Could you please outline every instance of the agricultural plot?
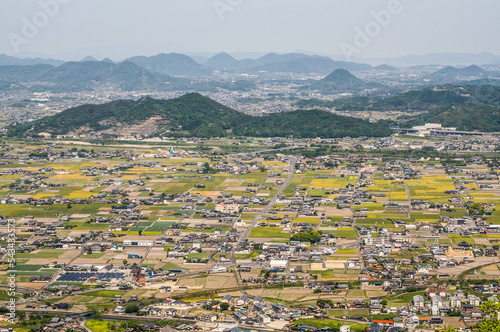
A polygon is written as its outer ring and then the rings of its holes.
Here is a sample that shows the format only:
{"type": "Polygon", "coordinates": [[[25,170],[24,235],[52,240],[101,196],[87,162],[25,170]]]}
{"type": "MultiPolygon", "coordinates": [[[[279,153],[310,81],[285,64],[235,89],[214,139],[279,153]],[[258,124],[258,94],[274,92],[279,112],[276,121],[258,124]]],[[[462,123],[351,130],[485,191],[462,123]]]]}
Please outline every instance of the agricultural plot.
{"type": "Polygon", "coordinates": [[[260,238],[288,238],[290,234],[286,233],[282,233],[283,227],[254,227],[251,232],[250,231],[249,237],[260,238]]]}
{"type": "Polygon", "coordinates": [[[142,232],[146,235],[160,235],[164,233],[165,231],[169,229],[174,222],[160,221],[156,221],[142,232]]]}
{"type": "Polygon", "coordinates": [[[358,237],[357,233],[356,232],[353,228],[347,227],[340,227],[335,230],[327,230],[322,232],[327,233],[333,234],[336,237],[341,238],[354,239],[358,237]]]}
{"type": "Polygon", "coordinates": [[[408,186],[410,193],[412,199],[420,199],[429,201],[432,203],[448,203],[449,198],[453,197],[453,195],[447,194],[444,192],[447,190],[454,190],[455,188],[453,180],[446,175],[441,175],[443,171],[439,171],[439,173],[435,174],[424,174],[423,179],[413,180],[406,180],[405,182],[408,186]]]}
{"type": "Polygon", "coordinates": [[[310,186],[316,188],[325,188],[329,189],[340,188],[346,188],[348,184],[355,185],[358,179],[356,176],[345,177],[331,178],[325,178],[320,176],[316,176],[310,183],[310,186]]]}
{"type": "Polygon", "coordinates": [[[32,271],[32,272],[40,270],[43,266],[44,265],[29,264],[31,265],[25,264],[18,264],[12,268],[12,270],[23,271],[32,271]]]}

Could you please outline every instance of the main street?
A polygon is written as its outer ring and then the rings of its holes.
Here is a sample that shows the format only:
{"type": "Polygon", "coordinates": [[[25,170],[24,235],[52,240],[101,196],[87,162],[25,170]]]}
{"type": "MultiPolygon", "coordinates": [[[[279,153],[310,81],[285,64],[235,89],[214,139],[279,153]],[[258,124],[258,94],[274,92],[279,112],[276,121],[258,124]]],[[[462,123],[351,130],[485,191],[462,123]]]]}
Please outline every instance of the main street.
{"type": "Polygon", "coordinates": [[[238,284],[241,290],[242,285],[240,273],[237,269],[236,261],[234,257],[235,251],[240,248],[244,243],[253,228],[257,225],[260,220],[269,210],[273,206],[283,190],[288,185],[294,174],[295,166],[296,161],[294,157],[291,157],[289,163],[289,172],[288,176],[279,189],[271,199],[262,211],[255,217],[250,226],[246,228],[244,232],[241,235],[237,243],[235,244],[230,253],[230,257],[231,263],[235,272],[238,284]]]}

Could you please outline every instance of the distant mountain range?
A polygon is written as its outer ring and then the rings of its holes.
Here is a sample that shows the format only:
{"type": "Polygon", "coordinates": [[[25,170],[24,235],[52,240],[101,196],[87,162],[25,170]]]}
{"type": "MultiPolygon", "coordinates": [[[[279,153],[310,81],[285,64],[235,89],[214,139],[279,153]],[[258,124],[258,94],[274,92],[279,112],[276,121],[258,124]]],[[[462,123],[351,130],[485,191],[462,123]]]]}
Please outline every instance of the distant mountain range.
{"type": "Polygon", "coordinates": [[[345,117],[318,110],[301,110],[273,114],[263,117],[251,116],[229,108],[197,93],[191,93],[178,98],[167,100],[157,100],[150,98],[143,98],[137,101],[129,100],[120,100],[101,105],[85,105],[69,109],[55,115],[32,122],[11,126],[7,134],[12,137],[21,136],[36,136],[41,133],[48,133],[54,135],[78,135],[108,137],[141,135],[146,136],[186,136],[209,137],[233,135],[268,137],[278,136],[315,137],[373,136],[375,137],[388,136],[391,132],[388,127],[380,123],[374,123],[350,117],[345,117]]]}
{"type": "Polygon", "coordinates": [[[60,65],[64,63],[64,61],[57,60],[53,59],[31,58],[23,58],[23,59],[6,55],[4,54],[0,54],[0,66],[14,65],[25,66],[30,66],[40,64],[46,64],[56,66],[60,65]]]}
{"type": "MultiPolygon", "coordinates": [[[[380,77],[391,77],[398,68],[385,64],[374,67],[366,64],[333,60],[329,57],[296,53],[281,54],[269,53],[254,59],[246,59],[238,60],[229,54],[223,52],[213,56],[202,63],[197,62],[187,55],[175,53],[133,57],[117,64],[108,58],[98,61],[93,57],[89,56],[77,62],[63,62],[58,60],[34,58],[20,59],[0,54],[0,90],[9,91],[24,89],[28,86],[30,91],[70,91],[93,90],[100,84],[111,84],[127,91],[151,89],[156,90],[176,90],[186,92],[215,92],[219,89],[247,91],[256,88],[256,81],[251,78],[233,81],[229,80],[221,82],[219,77],[213,76],[214,72],[219,71],[257,75],[264,73],[288,73],[325,75],[325,79],[315,82],[311,80],[299,82],[306,88],[319,91],[326,94],[348,91],[356,92],[365,89],[388,88],[379,83],[365,82],[351,74],[351,71],[369,70],[371,75],[381,73],[380,77]]],[[[487,67],[489,71],[475,65],[462,68],[449,66],[444,68],[437,65],[417,65],[409,68],[414,71],[433,72],[429,74],[400,82],[406,86],[429,86],[439,84],[453,84],[472,80],[481,85],[481,80],[500,78],[500,71],[493,71],[496,67],[487,67]]],[[[398,81],[397,77],[389,79],[389,82],[398,81]]],[[[294,78],[286,78],[289,82],[293,82],[294,78]]]]}
{"type": "Polygon", "coordinates": [[[21,84],[24,82],[42,82],[53,83],[46,89],[53,90],[91,90],[95,87],[96,83],[111,84],[115,85],[125,90],[135,90],[141,88],[158,89],[162,90],[171,88],[179,84],[186,84],[187,81],[180,79],[157,73],[153,73],[145,69],[130,62],[124,62],[117,64],[106,62],[86,61],[88,62],[67,62],[56,67],[49,65],[40,64],[32,66],[0,66],[0,74],[3,79],[21,84]]]}
{"type": "Polygon", "coordinates": [[[473,65],[463,68],[457,68],[450,66],[446,67],[428,75],[424,78],[432,80],[433,83],[448,83],[461,80],[474,79],[488,76],[488,73],[477,65],[473,65]]]}
{"type": "Polygon", "coordinates": [[[219,53],[208,60],[203,66],[213,70],[220,70],[240,72],[280,72],[303,73],[328,73],[336,69],[343,68],[349,70],[370,70],[371,66],[364,64],[351,62],[335,61],[330,58],[322,56],[308,55],[297,53],[282,54],[270,53],[263,56],[255,60],[251,59],[237,60],[227,53],[219,53]]]}

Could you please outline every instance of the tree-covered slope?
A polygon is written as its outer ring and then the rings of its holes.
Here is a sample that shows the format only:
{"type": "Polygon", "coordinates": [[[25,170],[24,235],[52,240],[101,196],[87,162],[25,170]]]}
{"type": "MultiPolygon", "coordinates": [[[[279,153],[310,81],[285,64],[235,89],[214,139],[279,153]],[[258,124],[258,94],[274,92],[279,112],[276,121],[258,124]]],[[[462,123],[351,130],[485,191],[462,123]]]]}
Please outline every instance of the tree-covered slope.
{"type": "Polygon", "coordinates": [[[10,126],[7,136],[17,136],[36,135],[40,133],[49,133],[55,135],[63,135],[82,131],[96,133],[111,129],[130,128],[130,126],[143,124],[154,119],[154,135],[212,137],[216,136],[241,135],[265,137],[276,136],[314,137],[373,136],[377,137],[390,135],[391,131],[384,125],[380,123],[374,123],[350,117],[339,116],[325,111],[317,110],[300,110],[259,117],[247,115],[227,107],[215,101],[196,93],[191,93],[178,98],[167,100],[157,100],[150,98],[143,98],[137,101],[127,100],[122,100],[100,105],[85,105],[69,109],[56,115],[44,118],[33,122],[10,126]]]}
{"type": "Polygon", "coordinates": [[[499,118],[500,106],[500,86],[486,85],[447,85],[427,88],[419,90],[409,91],[403,94],[383,99],[372,99],[365,97],[357,97],[345,99],[329,100],[312,99],[298,101],[295,106],[303,108],[311,108],[316,107],[336,109],[338,111],[373,111],[377,112],[410,111],[423,112],[417,116],[411,115],[399,117],[398,122],[401,126],[408,127],[424,124],[426,122],[436,122],[448,127],[456,127],[460,130],[475,130],[487,132],[500,132],[500,122],[499,118]]]}
{"type": "Polygon", "coordinates": [[[474,103],[467,103],[454,106],[444,107],[432,111],[428,113],[424,113],[404,124],[404,127],[411,127],[417,125],[422,125],[426,123],[439,123],[446,127],[454,127],[461,131],[500,132],[500,108],[497,107],[474,103]]]}
{"type": "Polygon", "coordinates": [[[271,114],[263,117],[253,117],[252,121],[245,125],[239,125],[232,131],[240,135],[269,137],[274,136],[279,136],[283,137],[288,136],[313,138],[318,137],[342,137],[349,136],[354,137],[365,136],[378,137],[389,136],[392,132],[386,126],[379,123],[373,123],[355,118],[336,115],[322,110],[297,110],[295,111],[271,114]]]}

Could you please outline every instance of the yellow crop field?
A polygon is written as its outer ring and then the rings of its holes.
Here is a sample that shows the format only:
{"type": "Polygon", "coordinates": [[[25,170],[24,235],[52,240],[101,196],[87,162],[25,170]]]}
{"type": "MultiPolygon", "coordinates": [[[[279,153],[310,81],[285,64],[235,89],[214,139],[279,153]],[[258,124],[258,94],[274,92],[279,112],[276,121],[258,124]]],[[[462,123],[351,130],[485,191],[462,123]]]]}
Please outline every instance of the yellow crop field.
{"type": "Polygon", "coordinates": [[[345,188],[348,183],[355,184],[357,181],[357,177],[344,177],[346,178],[330,179],[314,179],[310,182],[310,186],[317,188],[345,188]]]}
{"type": "Polygon", "coordinates": [[[93,194],[93,193],[77,190],[79,191],[76,191],[72,192],[64,196],[70,199],[76,199],[78,198],[87,199],[94,195],[93,194]]]}
{"type": "Polygon", "coordinates": [[[267,166],[280,166],[284,167],[288,166],[287,163],[272,161],[264,161],[261,163],[267,166]]]}
{"type": "Polygon", "coordinates": [[[210,194],[213,191],[204,191],[194,190],[189,192],[193,194],[198,194],[203,195],[205,196],[210,194]]]}
{"type": "Polygon", "coordinates": [[[51,177],[51,179],[86,179],[90,178],[86,176],[81,173],[76,173],[72,174],[57,174],[51,177]]]}
{"type": "Polygon", "coordinates": [[[58,194],[53,192],[52,193],[48,192],[49,193],[42,193],[33,195],[33,198],[36,199],[44,199],[49,198],[55,196],[59,195],[58,194]]]}

